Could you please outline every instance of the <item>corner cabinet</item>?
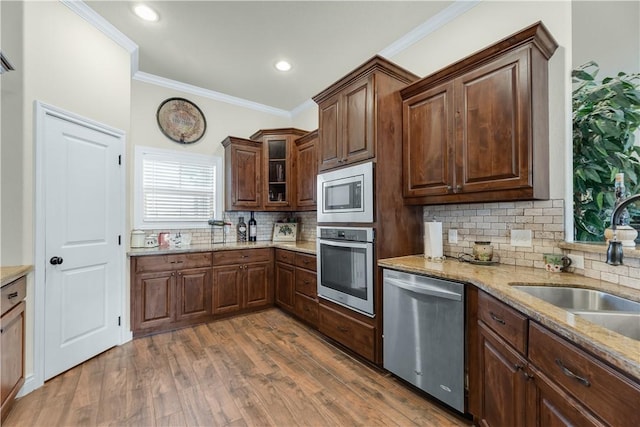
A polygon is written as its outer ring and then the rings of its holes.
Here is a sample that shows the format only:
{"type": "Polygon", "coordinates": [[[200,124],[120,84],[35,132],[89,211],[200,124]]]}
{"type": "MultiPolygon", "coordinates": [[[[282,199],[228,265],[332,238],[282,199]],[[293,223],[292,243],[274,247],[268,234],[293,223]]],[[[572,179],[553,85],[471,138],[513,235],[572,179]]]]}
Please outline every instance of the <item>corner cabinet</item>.
{"type": "Polygon", "coordinates": [[[308,133],[308,131],[292,128],[282,128],[278,129],[263,129],[253,134],[249,139],[261,142],[263,147],[263,172],[264,180],[261,192],[265,195],[262,206],[262,210],[269,211],[283,211],[295,209],[296,179],[296,154],[294,143],[296,139],[308,133]]]}
{"type": "Polygon", "coordinates": [[[225,209],[229,211],[244,210],[261,210],[263,185],[262,177],[263,161],[263,146],[260,142],[229,136],[222,141],[225,151],[225,180],[226,190],[225,209]]]}
{"type": "Polygon", "coordinates": [[[322,171],[375,158],[377,139],[386,137],[383,129],[389,129],[386,121],[392,119],[385,115],[388,95],[399,90],[416,79],[418,77],[381,57],[376,56],[313,98],[319,107],[318,154],[318,170],[322,171]]]}
{"type": "Polygon", "coordinates": [[[298,211],[317,210],[317,189],[316,191],[318,167],[317,156],[318,129],[299,138],[295,141],[296,155],[296,172],[295,176],[296,182],[296,206],[298,211]]]}
{"type": "Polygon", "coordinates": [[[400,91],[403,102],[403,195],[407,204],[433,204],[516,200],[547,199],[549,194],[548,113],[548,77],[547,62],[557,48],[557,44],[544,26],[539,22],[408,86],[400,91]]]}

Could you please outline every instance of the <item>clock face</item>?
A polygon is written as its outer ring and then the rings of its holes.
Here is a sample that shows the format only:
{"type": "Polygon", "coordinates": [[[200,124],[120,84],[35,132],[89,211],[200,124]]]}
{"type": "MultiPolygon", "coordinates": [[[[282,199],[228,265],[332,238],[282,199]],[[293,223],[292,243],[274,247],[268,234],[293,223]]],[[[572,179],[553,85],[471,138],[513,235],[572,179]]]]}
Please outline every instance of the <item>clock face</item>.
{"type": "Polygon", "coordinates": [[[159,127],[166,137],[174,141],[183,144],[189,144],[197,142],[204,135],[206,128],[206,120],[201,110],[193,103],[183,98],[170,98],[162,102],[158,109],[156,114],[159,127]]]}

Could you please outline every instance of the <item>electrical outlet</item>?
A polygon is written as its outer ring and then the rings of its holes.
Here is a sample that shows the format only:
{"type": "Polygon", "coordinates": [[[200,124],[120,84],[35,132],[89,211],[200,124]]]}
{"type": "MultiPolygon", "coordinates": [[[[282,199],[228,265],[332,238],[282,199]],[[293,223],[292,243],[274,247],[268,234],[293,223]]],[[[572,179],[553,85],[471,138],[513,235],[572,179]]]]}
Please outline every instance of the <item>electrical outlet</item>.
{"type": "Polygon", "coordinates": [[[571,268],[580,269],[584,269],[584,256],[580,255],[570,254],[565,255],[570,259],[571,259],[571,268]]]}
{"type": "Polygon", "coordinates": [[[531,230],[511,230],[511,240],[510,244],[513,246],[526,247],[532,247],[532,235],[531,230]]]}
{"type": "Polygon", "coordinates": [[[448,232],[448,243],[453,244],[457,244],[458,242],[458,238],[457,229],[449,229],[448,232]]]}

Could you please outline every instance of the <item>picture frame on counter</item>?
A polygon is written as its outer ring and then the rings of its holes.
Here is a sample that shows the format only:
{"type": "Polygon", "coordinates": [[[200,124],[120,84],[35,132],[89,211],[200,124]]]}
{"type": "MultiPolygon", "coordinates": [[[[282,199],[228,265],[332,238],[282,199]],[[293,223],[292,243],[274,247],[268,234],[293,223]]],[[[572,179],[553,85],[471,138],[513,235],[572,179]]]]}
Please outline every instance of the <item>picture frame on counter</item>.
{"type": "Polygon", "coordinates": [[[272,240],[282,242],[295,242],[297,239],[297,223],[275,223],[274,226],[272,240]]]}

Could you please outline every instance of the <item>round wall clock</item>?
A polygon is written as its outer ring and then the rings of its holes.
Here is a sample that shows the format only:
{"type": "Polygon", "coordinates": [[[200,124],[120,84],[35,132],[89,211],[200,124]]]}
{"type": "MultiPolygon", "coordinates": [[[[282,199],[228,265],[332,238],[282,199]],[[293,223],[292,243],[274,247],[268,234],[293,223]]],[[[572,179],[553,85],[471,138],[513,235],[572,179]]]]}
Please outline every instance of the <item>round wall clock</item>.
{"type": "Polygon", "coordinates": [[[206,120],[201,110],[193,103],[183,98],[169,98],[162,102],[159,107],[156,114],[159,127],[166,137],[174,141],[183,144],[189,144],[197,142],[204,134],[206,129],[206,120]]]}

